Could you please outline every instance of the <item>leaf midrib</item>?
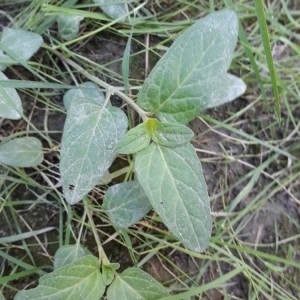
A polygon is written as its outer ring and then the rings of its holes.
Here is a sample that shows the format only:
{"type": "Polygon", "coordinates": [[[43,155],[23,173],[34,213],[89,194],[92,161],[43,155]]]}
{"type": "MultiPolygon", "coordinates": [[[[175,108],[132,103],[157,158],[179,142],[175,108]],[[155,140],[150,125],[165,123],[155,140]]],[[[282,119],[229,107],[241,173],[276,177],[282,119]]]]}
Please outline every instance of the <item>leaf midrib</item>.
{"type": "MultiPolygon", "coordinates": [[[[157,146],[158,148],[165,165],[165,168],[169,174],[170,178],[171,176],[172,183],[177,194],[179,199],[181,199],[182,205],[185,211],[186,215],[190,215],[187,210],[185,204],[184,206],[183,201],[180,195],[175,182],[174,179],[175,178],[169,167],[164,155],[163,154],[162,147],[158,145],[157,146]]],[[[195,237],[197,237],[197,235],[193,225],[192,226],[193,232],[195,237]]],[[[175,224],[178,230],[178,232],[180,232],[179,227],[178,229],[177,223],[175,224]]],[[[176,208],[178,204],[178,201],[176,201],[176,208]]],[[[175,220],[177,217],[177,215],[175,215],[175,220]]],[[[192,221],[191,224],[193,224],[192,221]]]]}
{"type": "MultiPolygon", "coordinates": [[[[158,107],[155,111],[156,112],[160,112],[161,108],[162,107],[168,102],[177,91],[181,89],[185,82],[198,67],[203,57],[211,47],[214,43],[216,39],[218,34],[216,34],[213,40],[212,40],[210,44],[202,54],[198,61],[198,63],[194,65],[194,66],[181,82],[179,82],[179,75],[177,76],[178,78],[178,85],[176,89],[169,95],[169,97],[162,101],[161,99],[160,104],[158,107]]],[[[203,33],[201,33],[201,46],[203,46],[203,33]]],[[[180,58],[180,64],[177,65],[181,66],[181,62],[182,56],[180,58]]]]}
{"type": "Polygon", "coordinates": [[[74,182],[75,188],[72,194],[72,199],[70,199],[71,203],[73,203],[74,197],[76,200],[77,193],[76,193],[78,185],[78,184],[85,160],[88,158],[89,158],[88,155],[89,150],[92,143],[93,137],[95,132],[98,127],[102,114],[106,109],[108,113],[109,112],[107,108],[106,108],[104,104],[102,107],[93,104],[87,103],[81,105],[92,105],[100,108],[100,110],[95,112],[92,112],[89,116],[93,114],[98,114],[95,124],[95,125],[91,131],[90,132],[90,137],[87,149],[85,152],[85,155],[82,157],[79,170],[78,175],[76,179],[76,182],[74,182]]]}

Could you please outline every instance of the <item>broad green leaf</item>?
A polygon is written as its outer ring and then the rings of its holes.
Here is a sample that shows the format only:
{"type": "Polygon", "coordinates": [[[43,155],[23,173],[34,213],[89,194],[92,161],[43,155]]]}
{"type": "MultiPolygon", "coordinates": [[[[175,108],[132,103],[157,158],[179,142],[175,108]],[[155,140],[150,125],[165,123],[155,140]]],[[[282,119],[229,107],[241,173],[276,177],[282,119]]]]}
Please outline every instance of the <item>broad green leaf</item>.
{"type": "Polygon", "coordinates": [[[153,143],[147,148],[137,153],[135,159],[135,167],[137,178],[149,199],[153,207],[160,216],[162,220],[172,233],[188,248],[197,252],[203,252],[208,244],[211,232],[211,226],[210,203],[206,185],[201,165],[194,148],[191,144],[187,143],[180,146],[171,148],[158,145],[153,143]]]}
{"type": "Polygon", "coordinates": [[[208,103],[207,108],[212,108],[231,101],[236,98],[242,95],[246,90],[246,86],[243,80],[235,76],[230,74],[226,74],[222,80],[219,84],[219,85],[212,93],[210,99],[208,103]]]}
{"type": "Polygon", "coordinates": [[[21,138],[16,138],[0,144],[0,163],[15,167],[33,167],[39,165],[43,160],[43,153],[41,141],[34,137],[23,137],[21,138]]]}
{"type": "Polygon", "coordinates": [[[68,110],[72,102],[73,101],[77,99],[86,99],[99,105],[103,105],[105,101],[105,98],[103,93],[99,87],[95,84],[92,82],[86,82],[82,84],[81,84],[77,87],[71,89],[67,91],[64,95],[63,100],[66,110],[68,110]]]}
{"type": "Polygon", "coordinates": [[[137,152],[147,147],[150,143],[151,138],[150,137],[147,133],[145,123],[142,123],[128,131],[118,144],[116,149],[117,153],[122,154],[132,154],[137,152]]]}
{"type": "Polygon", "coordinates": [[[59,35],[65,40],[71,40],[77,37],[79,32],[80,27],[80,23],[84,18],[81,16],[63,15],[61,15],[57,17],[57,22],[59,35]]]}
{"type": "MultiPolygon", "coordinates": [[[[0,48],[9,56],[14,56],[11,58],[24,62],[28,60],[40,47],[42,45],[43,41],[42,37],[38,34],[20,29],[4,28],[1,36],[0,43],[0,48]]],[[[0,70],[4,70],[7,65],[3,64],[5,65],[0,66],[0,70]]],[[[19,63],[17,61],[11,64],[19,63]]]]}
{"type": "Polygon", "coordinates": [[[128,268],[123,272],[119,275],[117,275],[114,281],[108,289],[107,294],[107,299],[110,300],[156,300],[168,295],[168,290],[148,274],[140,269],[138,268],[128,268]]]}
{"type": "MultiPolygon", "coordinates": [[[[21,118],[23,114],[23,110],[21,100],[16,90],[13,88],[3,87],[0,83],[0,117],[15,120],[17,120],[21,118]]],[[[5,75],[4,73],[0,72],[0,80],[9,80],[5,75]]]]}
{"type": "Polygon", "coordinates": [[[173,147],[178,146],[187,142],[190,142],[194,135],[193,131],[187,127],[181,124],[165,122],[166,123],[160,122],[158,127],[155,132],[153,137],[153,141],[163,146],[169,147],[173,147]]]}
{"type": "Polygon", "coordinates": [[[98,4],[105,14],[106,14],[113,19],[120,19],[124,18],[127,14],[128,9],[126,4],[127,0],[92,0],[95,2],[94,3],[98,4]]]}
{"type": "Polygon", "coordinates": [[[146,128],[148,133],[153,141],[163,146],[169,147],[173,147],[178,146],[187,142],[190,142],[194,135],[193,131],[187,127],[181,124],[177,123],[164,122],[160,122],[156,119],[148,119],[145,124],[146,124],[146,128]]]}
{"type": "Polygon", "coordinates": [[[127,182],[114,185],[108,188],[106,192],[103,204],[103,208],[107,211],[111,221],[117,228],[127,228],[133,224],[137,222],[146,214],[150,211],[151,205],[140,184],[136,181],[127,182]]]}
{"type": "Polygon", "coordinates": [[[60,170],[62,182],[63,192],[66,199],[70,204],[74,204],[80,201],[98,183],[110,166],[116,155],[116,145],[125,133],[127,126],[127,118],[123,111],[118,108],[110,106],[97,104],[89,99],[75,99],[71,104],[68,110],[61,145],[61,151],[60,170]]]}
{"type": "Polygon", "coordinates": [[[91,254],[87,249],[80,245],[78,244],[74,244],[76,245],[65,245],[59,248],[56,252],[54,256],[54,270],[67,265],[74,262],[75,261],[80,258],[91,254]]]}
{"type": "Polygon", "coordinates": [[[105,286],[99,269],[100,267],[98,259],[94,256],[88,255],[79,259],[40,278],[38,287],[34,288],[35,289],[21,291],[15,296],[15,300],[23,300],[27,299],[34,300],[66,300],[70,299],[83,300],[100,300],[105,290],[105,286]]]}
{"type": "MultiPolygon", "coordinates": [[[[175,121],[186,123],[198,115],[203,109],[207,108],[214,92],[222,82],[226,76],[233,54],[236,45],[238,32],[238,20],[236,15],[233,11],[227,10],[220,10],[222,11],[212,13],[197,22],[183,33],[173,44],[156,65],[146,80],[138,95],[137,103],[144,109],[157,115],[162,120],[175,121]]],[[[229,94],[225,90],[224,94],[229,94]]]]}

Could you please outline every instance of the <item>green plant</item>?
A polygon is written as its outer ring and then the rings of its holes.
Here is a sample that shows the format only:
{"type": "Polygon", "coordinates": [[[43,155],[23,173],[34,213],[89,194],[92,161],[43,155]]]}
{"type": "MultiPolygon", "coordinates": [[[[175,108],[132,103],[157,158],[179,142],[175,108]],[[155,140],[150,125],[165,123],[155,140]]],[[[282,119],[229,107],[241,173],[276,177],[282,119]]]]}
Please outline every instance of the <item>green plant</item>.
{"type": "MultiPolygon", "coordinates": [[[[39,49],[43,41],[42,37],[37,34],[20,29],[15,29],[5,28],[2,33],[0,41],[0,57],[1,61],[0,68],[0,80],[8,81],[9,80],[3,72],[7,67],[16,63],[26,65],[26,61],[39,49]],[[6,51],[5,55],[2,50],[6,51]]],[[[0,163],[6,164],[15,167],[31,167],[40,164],[43,160],[42,144],[36,137],[26,137],[11,139],[13,137],[10,137],[0,144],[0,163]]],[[[15,120],[21,119],[24,115],[21,100],[15,88],[0,86],[0,117],[15,120]]]]}
{"type": "MultiPolygon", "coordinates": [[[[190,142],[194,133],[185,125],[203,110],[233,100],[245,91],[245,85],[241,79],[227,73],[237,40],[238,22],[234,12],[225,10],[212,14],[197,22],[178,38],[157,64],[146,80],[135,102],[126,95],[96,78],[86,76],[94,82],[87,82],[71,89],[64,95],[64,102],[67,112],[67,116],[62,139],[60,168],[63,191],[66,200],[73,205],[85,198],[85,206],[89,205],[86,195],[100,182],[110,183],[111,177],[108,170],[117,154],[134,155],[134,158],[126,170],[133,169],[135,173],[134,180],[110,186],[107,190],[103,205],[115,226],[119,229],[126,228],[139,220],[153,207],[172,234],[189,249],[198,252],[204,251],[208,244],[211,231],[211,223],[209,199],[200,163],[193,147],[190,142]],[[119,108],[112,106],[110,96],[114,93],[118,95],[139,115],[143,122],[126,133],[128,122],[126,114],[119,108]],[[105,96],[96,84],[107,90],[105,96]]],[[[42,299],[40,295],[47,295],[48,299],[65,299],[66,295],[73,298],[81,292],[81,299],[101,299],[106,285],[110,285],[107,292],[108,299],[116,299],[122,289],[127,289],[123,299],[158,299],[167,295],[167,290],[139,268],[129,268],[119,275],[116,271],[119,266],[109,262],[99,242],[100,261],[79,245],[60,248],[56,254],[53,272],[41,277],[39,286],[32,290],[18,292],[16,299],[42,299]]],[[[68,63],[84,74],[83,70],[71,61],[64,59],[68,63]]],[[[4,143],[1,153],[9,157],[4,143]]],[[[4,107],[11,107],[10,101],[5,100],[4,107]]],[[[13,51],[10,57],[14,58],[18,55],[13,51]]],[[[19,108],[15,105],[12,111],[18,112],[19,108]]],[[[1,162],[13,165],[8,159],[1,162]]],[[[69,39],[68,33],[64,38],[69,39]]]]}
{"type": "MultiPolygon", "coordinates": [[[[118,213],[118,218],[123,218],[126,224],[128,219],[126,203],[119,203],[124,193],[130,192],[131,198],[129,206],[138,206],[144,203],[143,214],[149,211],[147,199],[171,232],[187,247],[198,252],[204,251],[209,241],[211,226],[209,199],[200,163],[190,141],[193,136],[192,131],[184,125],[198,115],[203,109],[211,107],[233,100],[245,91],[245,85],[241,79],[227,73],[233,54],[237,39],[238,21],[234,12],[224,10],[210,15],[197,22],[178,38],[156,65],[144,83],[135,103],[125,95],[119,92],[120,96],[139,114],[143,123],[125,133],[127,126],[127,118],[121,109],[112,106],[109,99],[112,92],[105,84],[99,84],[107,88],[106,98],[94,83],[86,83],[65,93],[64,101],[68,111],[62,141],[60,168],[61,172],[63,191],[67,201],[71,204],[79,202],[105,175],[117,153],[122,154],[134,154],[134,169],[136,176],[133,189],[124,183],[118,185],[113,194],[105,203],[110,202],[112,206],[121,205],[124,212],[123,216],[118,213]],[[145,193],[143,202],[141,202],[141,190],[145,193]]],[[[138,220],[144,215],[138,214],[134,219],[138,220]]],[[[112,209],[109,216],[114,219],[112,209]]]]}

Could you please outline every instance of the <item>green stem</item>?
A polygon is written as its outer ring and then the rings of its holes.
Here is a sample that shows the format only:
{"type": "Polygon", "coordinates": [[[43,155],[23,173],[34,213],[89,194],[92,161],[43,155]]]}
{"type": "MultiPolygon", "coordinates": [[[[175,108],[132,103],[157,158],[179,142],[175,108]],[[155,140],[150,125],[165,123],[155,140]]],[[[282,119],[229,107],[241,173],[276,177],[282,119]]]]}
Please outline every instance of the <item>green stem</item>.
{"type": "Polygon", "coordinates": [[[66,63],[75,69],[80,73],[90,80],[103,88],[107,90],[108,93],[114,94],[120,97],[136,111],[145,122],[147,118],[148,113],[141,108],[129,97],[124,93],[118,89],[93,75],[88,72],[76,63],[73,61],[69,59],[64,57],[62,54],[57,51],[53,49],[51,49],[58,57],[66,63]]]}
{"type": "Polygon", "coordinates": [[[84,197],[84,205],[85,211],[88,217],[94,236],[96,242],[98,247],[99,257],[99,261],[100,261],[102,265],[107,265],[110,263],[105,253],[97,231],[96,228],[92,215],[89,210],[88,204],[89,200],[87,197],[84,197]]]}
{"type": "Polygon", "coordinates": [[[128,166],[127,166],[112,173],[108,173],[101,179],[101,183],[102,185],[106,185],[108,184],[114,179],[122,175],[128,173],[131,169],[132,171],[132,164],[128,166]]]}

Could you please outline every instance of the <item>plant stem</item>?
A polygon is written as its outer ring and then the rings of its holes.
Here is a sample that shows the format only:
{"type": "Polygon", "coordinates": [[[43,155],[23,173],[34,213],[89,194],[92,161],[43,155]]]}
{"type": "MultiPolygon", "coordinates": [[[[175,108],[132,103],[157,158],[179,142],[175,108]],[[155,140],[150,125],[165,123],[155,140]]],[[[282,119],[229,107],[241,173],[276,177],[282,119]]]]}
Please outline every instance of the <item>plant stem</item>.
{"type": "Polygon", "coordinates": [[[109,260],[106,255],[102,246],[95,224],[91,214],[89,210],[88,204],[89,200],[87,197],[84,197],[84,205],[85,211],[87,215],[94,235],[94,237],[98,247],[99,257],[100,262],[104,265],[108,265],[109,264],[109,260]]]}
{"type": "Polygon", "coordinates": [[[124,174],[128,173],[132,169],[132,165],[129,165],[112,173],[108,173],[108,171],[101,180],[101,185],[105,185],[109,184],[112,180],[124,174]]]}
{"type": "Polygon", "coordinates": [[[57,51],[53,49],[51,49],[58,57],[66,63],[75,69],[80,73],[90,80],[103,88],[107,90],[108,93],[114,94],[120,97],[121,98],[128,104],[139,114],[143,121],[147,120],[147,116],[149,113],[145,111],[141,108],[129,97],[124,93],[118,89],[93,75],[88,72],[76,63],[73,61],[69,59],[64,57],[62,54],[57,51]]]}

